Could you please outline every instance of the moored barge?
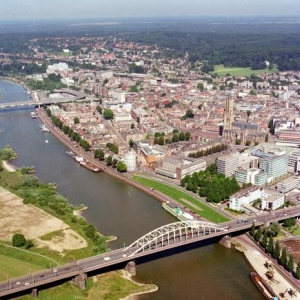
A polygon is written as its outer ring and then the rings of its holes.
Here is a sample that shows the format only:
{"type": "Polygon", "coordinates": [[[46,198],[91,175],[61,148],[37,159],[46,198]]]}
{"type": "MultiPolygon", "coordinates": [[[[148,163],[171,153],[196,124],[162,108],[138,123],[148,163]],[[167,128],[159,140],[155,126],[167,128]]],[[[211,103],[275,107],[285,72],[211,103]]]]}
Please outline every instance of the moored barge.
{"type": "Polygon", "coordinates": [[[273,290],[263,279],[257,272],[251,272],[250,275],[251,278],[254,283],[264,296],[266,299],[271,300],[278,300],[279,298],[275,293],[273,290]]]}

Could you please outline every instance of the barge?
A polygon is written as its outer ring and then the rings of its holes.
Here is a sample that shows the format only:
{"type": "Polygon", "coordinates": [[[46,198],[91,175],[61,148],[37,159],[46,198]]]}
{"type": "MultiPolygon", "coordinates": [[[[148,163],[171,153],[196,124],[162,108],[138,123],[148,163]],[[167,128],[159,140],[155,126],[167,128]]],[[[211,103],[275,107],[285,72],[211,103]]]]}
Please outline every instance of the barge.
{"type": "Polygon", "coordinates": [[[102,170],[96,166],[96,165],[89,161],[85,160],[82,156],[78,155],[73,155],[75,154],[71,151],[66,151],[66,154],[70,156],[71,157],[82,166],[96,173],[100,172],[102,170]]]}
{"type": "Polygon", "coordinates": [[[263,279],[257,272],[251,272],[250,275],[251,279],[257,287],[261,292],[266,299],[271,300],[279,300],[279,297],[275,294],[273,290],[263,279]]]}
{"type": "Polygon", "coordinates": [[[181,221],[193,221],[194,219],[194,217],[190,214],[185,212],[179,207],[176,204],[165,202],[163,203],[162,204],[162,208],[164,209],[181,221]]]}

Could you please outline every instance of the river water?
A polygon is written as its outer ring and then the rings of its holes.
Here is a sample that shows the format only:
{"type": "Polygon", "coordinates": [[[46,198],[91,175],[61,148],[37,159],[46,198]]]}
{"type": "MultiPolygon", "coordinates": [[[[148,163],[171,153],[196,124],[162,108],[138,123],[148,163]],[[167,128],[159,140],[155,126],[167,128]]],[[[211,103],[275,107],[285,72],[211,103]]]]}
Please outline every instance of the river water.
{"type": "MultiPolygon", "coordinates": [[[[177,221],[173,217],[161,208],[161,203],[146,194],[122,182],[103,173],[96,174],[81,167],[65,154],[66,148],[50,133],[42,133],[39,128],[41,124],[39,119],[31,119],[30,114],[31,108],[0,109],[0,149],[9,144],[18,153],[18,157],[13,163],[17,166],[35,166],[37,176],[43,183],[54,182],[58,184],[58,192],[75,205],[83,204],[89,207],[85,214],[88,221],[97,227],[102,234],[117,236],[118,239],[110,244],[111,249],[128,245],[140,237],[158,227],[177,221]]],[[[139,296],[139,299],[151,299],[188,300],[205,299],[209,300],[220,299],[224,300],[257,299],[264,299],[249,278],[249,267],[242,254],[234,250],[226,249],[218,244],[208,244],[198,248],[137,265],[137,278],[140,282],[153,283],[159,286],[159,292],[139,296]]],[[[4,81],[0,81],[0,93],[2,102],[27,101],[29,97],[23,87],[4,81]]]]}

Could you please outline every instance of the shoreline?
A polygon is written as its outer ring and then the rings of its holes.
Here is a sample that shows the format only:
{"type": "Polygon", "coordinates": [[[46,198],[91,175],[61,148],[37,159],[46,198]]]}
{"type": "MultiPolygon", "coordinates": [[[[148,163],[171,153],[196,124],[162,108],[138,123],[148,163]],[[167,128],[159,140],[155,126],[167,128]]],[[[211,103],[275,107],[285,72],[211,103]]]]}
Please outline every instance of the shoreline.
{"type": "MultiPolygon", "coordinates": [[[[139,298],[135,297],[144,294],[146,294],[155,292],[159,290],[159,288],[157,285],[151,284],[154,286],[147,291],[140,292],[134,293],[125,297],[126,298],[122,298],[119,300],[136,300],[139,298]]],[[[121,271],[121,277],[122,277],[130,281],[139,286],[146,286],[151,285],[149,284],[140,283],[136,281],[131,277],[134,277],[127,272],[128,271],[122,270],[121,271]]]]}
{"type": "Polygon", "coordinates": [[[60,130],[56,128],[52,122],[46,114],[43,108],[37,108],[36,110],[39,118],[48,128],[53,135],[63,144],[76,155],[81,155],[83,158],[92,162],[98,167],[102,169],[104,173],[105,173],[140,190],[146,193],[162,203],[166,201],[173,201],[168,196],[157,193],[157,192],[150,189],[135,182],[128,177],[106,166],[106,164],[97,160],[87,152],[79,147],[77,148],[69,138],[63,134],[60,130]]]}
{"type": "Polygon", "coordinates": [[[6,161],[2,161],[2,166],[9,172],[15,172],[19,169],[10,163],[11,162],[6,161]]]}

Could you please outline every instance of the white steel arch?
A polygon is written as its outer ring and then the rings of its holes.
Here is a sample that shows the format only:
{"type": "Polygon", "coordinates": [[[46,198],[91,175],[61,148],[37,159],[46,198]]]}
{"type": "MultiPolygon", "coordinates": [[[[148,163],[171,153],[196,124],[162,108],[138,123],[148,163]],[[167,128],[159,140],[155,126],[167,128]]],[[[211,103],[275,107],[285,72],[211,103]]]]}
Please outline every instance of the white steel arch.
{"type": "Polygon", "coordinates": [[[129,256],[133,256],[135,254],[146,250],[153,249],[157,248],[158,244],[161,244],[161,246],[169,245],[170,241],[174,241],[175,237],[180,240],[182,236],[187,235],[196,235],[199,236],[222,231],[226,230],[219,225],[207,222],[199,221],[181,221],[162,226],[148,233],[137,240],[127,247],[125,250],[133,250],[129,256]]]}

